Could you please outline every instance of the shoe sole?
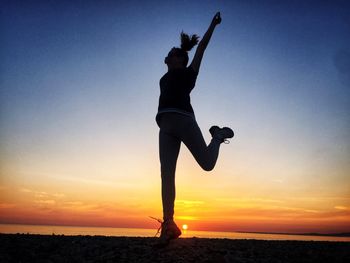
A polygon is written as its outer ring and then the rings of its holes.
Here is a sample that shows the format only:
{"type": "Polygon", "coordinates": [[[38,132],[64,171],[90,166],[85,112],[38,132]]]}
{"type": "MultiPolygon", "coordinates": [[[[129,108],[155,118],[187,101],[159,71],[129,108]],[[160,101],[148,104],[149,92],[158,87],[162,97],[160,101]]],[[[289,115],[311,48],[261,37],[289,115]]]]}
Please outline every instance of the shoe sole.
{"type": "Polygon", "coordinates": [[[180,231],[175,233],[172,231],[167,231],[167,236],[163,238],[161,236],[158,241],[158,243],[153,247],[158,248],[163,248],[169,245],[170,241],[176,239],[182,234],[180,230],[178,230],[180,231]]]}
{"type": "Polygon", "coordinates": [[[223,141],[226,141],[224,140],[232,138],[234,137],[234,133],[232,129],[228,127],[225,127],[221,128],[217,126],[212,126],[209,130],[210,133],[213,138],[215,136],[215,132],[218,130],[219,130],[223,131],[225,136],[224,135],[223,141]]]}

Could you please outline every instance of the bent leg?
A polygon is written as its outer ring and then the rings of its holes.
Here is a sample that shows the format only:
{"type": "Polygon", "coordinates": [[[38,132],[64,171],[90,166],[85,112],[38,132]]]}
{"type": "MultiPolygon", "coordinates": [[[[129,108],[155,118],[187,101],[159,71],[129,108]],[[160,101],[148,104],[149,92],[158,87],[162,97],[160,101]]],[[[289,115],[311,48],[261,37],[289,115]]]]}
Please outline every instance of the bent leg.
{"type": "Polygon", "coordinates": [[[208,146],[207,145],[204,139],[200,129],[197,123],[193,120],[186,128],[182,135],[182,139],[184,143],[188,148],[196,160],[199,165],[206,171],[210,171],[214,168],[219,154],[219,150],[221,142],[217,139],[213,138],[208,146]]]}
{"type": "Polygon", "coordinates": [[[159,135],[159,149],[161,168],[162,190],[163,217],[164,221],[169,219],[173,219],[174,212],[175,192],[175,178],[176,164],[180,148],[181,143],[180,139],[165,132],[161,128],[159,135]]]}

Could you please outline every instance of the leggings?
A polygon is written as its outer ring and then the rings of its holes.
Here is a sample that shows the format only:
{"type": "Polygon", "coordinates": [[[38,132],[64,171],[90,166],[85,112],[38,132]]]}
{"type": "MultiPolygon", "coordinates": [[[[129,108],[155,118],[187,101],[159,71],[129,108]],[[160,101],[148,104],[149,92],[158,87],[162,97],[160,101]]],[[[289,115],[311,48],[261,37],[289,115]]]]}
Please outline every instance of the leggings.
{"type": "Polygon", "coordinates": [[[175,192],[175,177],[176,165],[181,142],[185,144],[192,154],[199,165],[206,171],[211,171],[215,166],[218,156],[221,142],[213,137],[209,145],[206,144],[200,129],[195,119],[192,117],[177,113],[162,113],[158,123],[160,128],[159,137],[159,151],[161,168],[163,216],[164,221],[173,219],[174,212],[175,192]]]}

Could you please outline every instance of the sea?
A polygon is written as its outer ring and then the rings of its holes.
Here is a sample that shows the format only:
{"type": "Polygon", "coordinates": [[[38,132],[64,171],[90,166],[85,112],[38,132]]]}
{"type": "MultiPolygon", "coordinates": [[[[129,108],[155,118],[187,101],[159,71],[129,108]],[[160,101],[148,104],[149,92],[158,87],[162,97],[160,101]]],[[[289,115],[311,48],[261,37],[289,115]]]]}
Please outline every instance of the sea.
{"type": "MultiPolygon", "coordinates": [[[[31,225],[9,224],[0,224],[0,233],[7,234],[14,234],[18,233],[23,234],[59,235],[74,235],[107,236],[117,236],[140,237],[154,237],[158,229],[120,228],[100,227],[61,226],[43,225],[31,225]]],[[[182,238],[189,238],[193,237],[202,238],[216,238],[239,239],[271,240],[286,240],[309,241],[323,241],[346,242],[350,242],[350,237],[346,237],[309,235],[278,234],[264,233],[254,233],[232,232],[195,231],[189,230],[182,230],[182,238]]]]}

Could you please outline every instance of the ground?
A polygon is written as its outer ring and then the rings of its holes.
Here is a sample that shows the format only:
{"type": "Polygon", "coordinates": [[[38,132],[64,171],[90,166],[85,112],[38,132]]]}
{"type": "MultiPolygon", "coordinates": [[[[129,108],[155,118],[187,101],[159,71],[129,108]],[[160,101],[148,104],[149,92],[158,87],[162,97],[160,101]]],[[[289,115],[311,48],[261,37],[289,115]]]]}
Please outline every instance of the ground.
{"type": "Polygon", "coordinates": [[[350,262],[350,242],[280,241],[247,240],[191,238],[182,238],[172,241],[166,248],[155,248],[157,238],[139,237],[121,237],[87,236],[42,235],[20,234],[0,234],[0,262],[107,262],[238,262],[309,262],[350,262]]]}

